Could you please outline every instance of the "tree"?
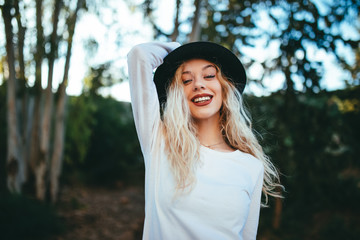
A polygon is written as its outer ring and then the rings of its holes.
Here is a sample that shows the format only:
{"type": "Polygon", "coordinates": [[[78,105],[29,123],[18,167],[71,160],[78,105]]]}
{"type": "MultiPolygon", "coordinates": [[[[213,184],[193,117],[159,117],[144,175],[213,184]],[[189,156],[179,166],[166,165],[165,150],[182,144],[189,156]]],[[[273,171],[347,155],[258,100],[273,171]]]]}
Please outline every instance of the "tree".
{"type": "Polygon", "coordinates": [[[156,31],[156,38],[165,37],[182,42],[201,40],[217,42],[229,48],[242,58],[248,69],[257,65],[259,74],[251,79],[262,85],[263,79],[275,73],[281,73],[284,79],[284,88],[289,94],[298,91],[306,91],[317,92],[322,89],[320,82],[324,72],[323,63],[311,56],[311,52],[322,51],[334,56],[351,73],[347,82],[354,84],[359,84],[359,76],[358,72],[359,58],[354,56],[354,61],[347,60],[343,53],[344,47],[350,49],[353,53],[359,49],[359,36],[356,27],[359,22],[360,1],[354,0],[328,1],[304,0],[299,1],[287,0],[216,0],[204,1],[194,0],[194,14],[180,21],[177,14],[181,9],[181,1],[177,1],[176,8],[176,16],[174,20],[174,32],[177,37],[173,38],[173,34],[162,31],[152,13],[156,10],[154,6],[155,0],[146,0],[143,6],[145,16],[149,18],[156,31]],[[256,56],[251,56],[247,50],[261,47],[256,56]],[[192,32],[181,32],[183,24],[190,27],[192,32]],[[200,24],[201,32],[196,38],[197,28],[200,24]]]}
{"type": "Polygon", "coordinates": [[[200,20],[206,1],[198,0],[194,0],[194,8],[193,15],[188,18],[184,20],[180,19],[181,12],[184,8],[182,0],[176,0],[175,12],[174,21],[174,25],[173,29],[171,33],[167,33],[162,30],[160,26],[158,26],[158,22],[152,14],[156,11],[156,7],[154,7],[156,1],[152,0],[145,0],[140,6],[144,12],[144,16],[149,20],[155,31],[154,38],[165,37],[172,41],[191,42],[200,40],[200,35],[202,26],[200,20]],[[193,29],[189,32],[185,32],[181,31],[181,25],[185,25],[183,24],[188,24],[193,29]]]}
{"type": "MultiPolygon", "coordinates": [[[[3,76],[7,81],[7,127],[8,131],[7,162],[7,183],[9,191],[20,193],[24,183],[28,178],[28,165],[30,165],[31,172],[35,179],[36,198],[45,200],[48,185],[45,179],[50,179],[50,188],[51,198],[55,203],[58,192],[58,184],[64,146],[66,91],[71,56],[72,44],[78,13],[85,5],[85,0],[78,0],[75,6],[71,2],[56,0],[50,2],[37,0],[34,7],[32,3],[16,0],[6,0],[1,7],[5,29],[8,76],[3,76]],[[64,73],[63,78],[57,90],[55,104],[52,88],[53,82],[54,62],[63,54],[58,52],[59,44],[66,45],[64,73]],[[29,14],[28,9],[35,9],[36,37],[26,34],[29,19],[26,18],[29,14]],[[44,29],[45,18],[44,11],[48,8],[53,9],[51,33],[46,35],[44,29]],[[48,75],[47,80],[47,86],[44,90],[41,85],[45,60],[47,60],[48,75]],[[31,76],[30,67],[35,65],[34,78],[36,82],[31,87],[28,80],[31,76]],[[24,52],[33,53],[34,64],[29,56],[25,56],[24,52]],[[53,122],[55,126],[53,139],[51,134],[53,122]],[[60,17],[66,19],[65,25],[60,17]],[[15,17],[16,25],[12,22],[15,17]],[[30,65],[26,66],[27,61],[30,65]],[[58,35],[61,30],[62,34],[58,35]],[[28,36],[27,41],[24,40],[28,36]]],[[[49,28],[50,24],[45,26],[49,28]]]]}
{"type": "MultiPolygon", "coordinates": [[[[211,0],[208,7],[213,10],[208,12],[208,23],[203,32],[204,37],[209,36],[208,40],[227,43],[232,49],[241,55],[245,55],[242,49],[247,46],[254,46],[257,41],[263,41],[265,49],[272,44],[279,44],[278,53],[270,59],[266,59],[261,63],[264,75],[257,80],[261,81],[266,76],[275,71],[279,71],[283,73],[285,80],[284,88],[291,92],[298,90],[318,92],[321,88],[320,81],[324,72],[323,63],[311,57],[311,50],[323,50],[329,54],[333,54],[339,61],[342,55],[339,49],[344,46],[354,50],[358,47],[359,35],[348,36],[344,35],[344,25],[347,24],[347,31],[356,31],[356,24],[359,20],[358,18],[360,2],[355,0],[329,1],[316,1],[304,0],[300,1],[284,0],[259,0],[255,1],[221,1],[223,6],[211,0]],[[295,83],[301,83],[302,89],[296,88],[295,83]]],[[[257,59],[251,59],[250,63],[254,63],[257,59]]]]}
{"type": "Polygon", "coordinates": [[[286,188],[284,193],[285,197],[281,215],[281,221],[275,222],[276,218],[274,213],[277,202],[270,201],[270,208],[262,208],[258,239],[336,239],[340,238],[351,239],[357,239],[359,232],[357,227],[359,207],[357,203],[360,193],[358,186],[360,179],[360,163],[357,157],[360,151],[358,147],[360,143],[360,128],[357,123],[360,119],[360,86],[331,92],[322,91],[316,95],[310,92],[296,94],[291,109],[284,105],[285,92],[280,91],[269,96],[263,97],[248,96],[247,100],[254,120],[254,126],[262,135],[262,145],[282,174],[281,180],[286,188]],[[273,223],[281,224],[277,230],[273,223]]]}
{"type": "Polygon", "coordinates": [[[21,186],[25,180],[25,162],[23,159],[21,145],[20,133],[18,127],[18,121],[16,111],[16,83],[15,60],[15,56],[13,42],[13,27],[11,23],[12,18],[11,13],[12,6],[10,1],[5,1],[5,3],[2,7],[2,13],[4,20],[6,40],[6,45],[8,68],[9,73],[7,87],[7,124],[8,122],[7,129],[8,142],[7,151],[7,166],[8,178],[7,182],[8,188],[12,191],[16,192],[20,192],[21,186]]]}

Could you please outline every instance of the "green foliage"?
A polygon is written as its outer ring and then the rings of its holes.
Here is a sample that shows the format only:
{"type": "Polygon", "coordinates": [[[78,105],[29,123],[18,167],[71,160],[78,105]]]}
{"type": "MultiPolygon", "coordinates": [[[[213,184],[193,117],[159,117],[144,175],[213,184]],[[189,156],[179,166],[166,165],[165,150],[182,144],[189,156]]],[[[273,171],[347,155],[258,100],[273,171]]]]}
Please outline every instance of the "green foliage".
{"type": "Polygon", "coordinates": [[[135,184],[143,182],[143,164],[142,157],[133,121],[130,104],[118,102],[112,98],[105,98],[99,94],[104,87],[111,85],[116,78],[109,72],[110,63],[106,63],[90,68],[88,76],[85,79],[84,93],[78,97],[70,98],[68,123],[66,135],[65,164],[65,175],[64,179],[69,182],[76,182],[86,184],[109,185],[113,185],[117,182],[135,184]]]}
{"type": "Polygon", "coordinates": [[[106,62],[108,63],[101,64],[97,66],[91,67],[90,66],[89,74],[84,80],[84,92],[88,93],[92,96],[98,95],[100,94],[99,90],[104,87],[108,87],[111,86],[117,81],[115,76],[111,73],[110,69],[111,65],[111,62],[106,62]]]}
{"type": "Polygon", "coordinates": [[[66,162],[64,174],[66,174],[67,181],[77,181],[81,183],[101,185],[113,185],[118,181],[133,184],[138,184],[143,182],[143,161],[133,121],[130,104],[119,102],[111,98],[106,98],[95,95],[87,97],[83,96],[78,97],[79,99],[71,101],[70,106],[70,113],[69,117],[67,133],[68,133],[67,143],[65,152],[66,162]]]}
{"type": "MultiPolygon", "coordinates": [[[[328,225],[336,222],[335,216],[324,214],[331,210],[338,213],[338,218],[342,219],[344,227],[341,231],[345,232],[350,230],[354,221],[359,223],[357,215],[360,211],[359,201],[360,197],[360,163],[359,159],[360,153],[360,125],[360,87],[334,92],[322,92],[318,94],[308,94],[287,95],[280,92],[264,98],[248,97],[247,101],[252,111],[255,127],[263,137],[262,143],[266,151],[282,173],[282,182],[286,188],[282,217],[281,236],[285,238],[286,234],[290,234],[290,239],[305,239],[316,232],[318,238],[308,238],[311,239],[339,239],[327,231],[331,229],[328,225]],[[349,218],[352,221],[344,221],[349,218]]],[[[260,229],[270,229],[272,212],[266,209],[264,219],[260,229]]]]}
{"type": "MultiPolygon", "coordinates": [[[[323,63],[312,57],[312,52],[319,50],[333,54],[340,63],[340,59],[345,60],[344,51],[339,49],[346,47],[354,52],[359,48],[358,20],[360,2],[356,0],[322,1],[300,0],[302,1],[278,0],[229,1],[209,1],[207,8],[207,22],[202,31],[202,39],[217,42],[227,46],[244,58],[250,66],[254,63],[262,65],[263,74],[256,80],[261,83],[263,79],[274,71],[279,71],[283,73],[286,81],[286,89],[291,92],[295,90],[305,90],[317,92],[321,89],[320,83],[324,70],[323,63]],[[257,55],[252,57],[245,51],[255,47],[274,50],[275,52],[265,54],[267,57],[257,55]],[[295,84],[301,83],[302,87],[298,89],[295,84]],[[347,24],[346,32],[342,27],[347,24]]],[[[357,69],[349,67],[355,82],[359,81],[358,75],[354,74],[357,69]]],[[[351,66],[359,65],[354,61],[351,66]]]]}
{"type": "MultiPolygon", "coordinates": [[[[97,98],[97,111],[95,114],[96,124],[93,130],[93,133],[90,144],[90,148],[86,160],[87,163],[83,170],[88,171],[89,176],[88,180],[93,183],[112,183],[116,180],[126,181],[131,175],[133,171],[141,171],[143,164],[142,157],[132,117],[131,109],[129,103],[120,103],[110,98],[97,98]]],[[[129,181],[138,181],[141,179],[129,179],[129,181]]]]}
{"type": "MultiPolygon", "coordinates": [[[[318,0],[211,0],[202,2],[200,12],[204,15],[200,18],[201,30],[199,40],[216,42],[230,49],[241,58],[248,70],[252,67],[260,74],[250,75],[252,81],[262,85],[264,79],[280,72],[285,80],[283,86],[288,92],[301,91],[311,91],[316,93],[322,90],[321,81],[324,75],[324,63],[318,56],[326,53],[328,57],[334,57],[339,65],[343,65],[343,70],[349,73],[345,83],[352,87],[358,85],[360,80],[359,71],[359,17],[360,1],[356,0],[323,1],[318,0]]],[[[192,27],[195,20],[194,14],[187,14],[188,18],[181,17],[179,22],[174,22],[173,35],[164,31],[154,18],[157,8],[154,0],[146,0],[141,6],[145,16],[149,19],[153,26],[156,38],[173,40],[175,34],[178,42],[186,42],[189,37],[189,31],[192,27]]],[[[185,12],[185,2],[180,0],[180,13],[185,12]]],[[[194,1],[193,11],[196,12],[196,1],[194,1]]]]}
{"type": "Polygon", "coordinates": [[[64,228],[63,224],[53,208],[50,206],[35,200],[29,199],[19,195],[14,195],[2,194],[0,197],[0,225],[1,239],[21,240],[25,239],[30,240],[34,240],[49,239],[49,237],[63,232],[64,228]]]}
{"type": "Polygon", "coordinates": [[[68,120],[66,129],[65,152],[65,163],[69,165],[80,163],[84,163],[84,160],[88,151],[92,129],[95,124],[94,114],[96,110],[96,105],[92,102],[91,98],[84,95],[84,94],[78,97],[71,97],[69,103],[69,107],[68,120]]]}
{"type": "MultiPolygon", "coordinates": [[[[336,213],[334,214],[335,213],[331,214],[329,218],[325,220],[326,224],[323,224],[319,230],[319,237],[315,237],[312,239],[338,239],[355,240],[359,238],[360,230],[358,227],[359,225],[359,221],[354,221],[354,219],[350,219],[353,221],[349,221],[348,217],[352,215],[351,213],[349,214],[343,214],[341,215],[336,213]]],[[[327,217],[329,216],[324,216],[327,217]]]]}

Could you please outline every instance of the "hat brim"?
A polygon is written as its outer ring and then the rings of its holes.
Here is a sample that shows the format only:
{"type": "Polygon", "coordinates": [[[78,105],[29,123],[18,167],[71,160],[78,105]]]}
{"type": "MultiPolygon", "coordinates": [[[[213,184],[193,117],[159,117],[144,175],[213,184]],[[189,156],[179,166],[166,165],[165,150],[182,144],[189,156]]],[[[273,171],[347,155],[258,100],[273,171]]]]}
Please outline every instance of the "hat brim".
{"type": "Polygon", "coordinates": [[[218,44],[210,42],[193,42],[181,46],[172,51],[165,57],[163,63],[155,70],[154,79],[160,104],[166,102],[166,95],[167,89],[171,82],[178,67],[187,60],[196,59],[204,59],[217,65],[223,73],[234,85],[241,94],[246,86],[246,72],[240,60],[228,49],[218,44]]]}

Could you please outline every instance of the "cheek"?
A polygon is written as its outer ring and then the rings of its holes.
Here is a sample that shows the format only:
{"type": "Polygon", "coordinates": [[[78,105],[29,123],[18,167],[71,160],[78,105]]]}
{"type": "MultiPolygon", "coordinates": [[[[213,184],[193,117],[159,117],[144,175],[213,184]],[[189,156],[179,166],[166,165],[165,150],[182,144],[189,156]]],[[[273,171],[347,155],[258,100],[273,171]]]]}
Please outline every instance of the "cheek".
{"type": "Polygon", "coordinates": [[[220,82],[215,86],[215,88],[214,89],[217,95],[222,99],[223,99],[223,90],[221,85],[220,82]]]}
{"type": "Polygon", "coordinates": [[[192,93],[190,88],[186,86],[184,86],[184,94],[185,100],[189,100],[191,93],[192,93]]]}
{"type": "Polygon", "coordinates": [[[223,105],[224,99],[224,95],[225,96],[222,88],[220,85],[220,88],[218,90],[219,99],[220,109],[223,105]]]}
{"type": "Polygon", "coordinates": [[[193,93],[192,89],[190,88],[192,87],[186,86],[183,87],[184,98],[186,101],[190,101],[191,96],[192,98],[193,93]]]}

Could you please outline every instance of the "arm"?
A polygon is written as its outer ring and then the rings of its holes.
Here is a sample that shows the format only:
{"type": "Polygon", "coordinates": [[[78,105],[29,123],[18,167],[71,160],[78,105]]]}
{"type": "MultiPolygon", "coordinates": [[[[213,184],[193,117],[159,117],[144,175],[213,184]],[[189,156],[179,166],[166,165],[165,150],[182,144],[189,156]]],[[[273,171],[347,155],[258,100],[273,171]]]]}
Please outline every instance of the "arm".
{"type": "Polygon", "coordinates": [[[255,240],[256,238],[258,226],[260,211],[261,198],[263,182],[263,178],[264,170],[262,165],[261,167],[261,171],[259,172],[257,180],[254,189],[252,193],[251,200],[248,217],[243,230],[243,239],[246,240],[255,240]]]}
{"type": "Polygon", "coordinates": [[[149,153],[151,150],[151,146],[154,135],[160,122],[159,102],[158,101],[155,84],[153,82],[153,70],[161,64],[165,56],[179,45],[178,43],[158,43],[154,42],[152,43],[141,44],[132,48],[128,55],[128,68],[130,88],[132,106],[135,124],[142,151],[144,155],[149,153]]]}

